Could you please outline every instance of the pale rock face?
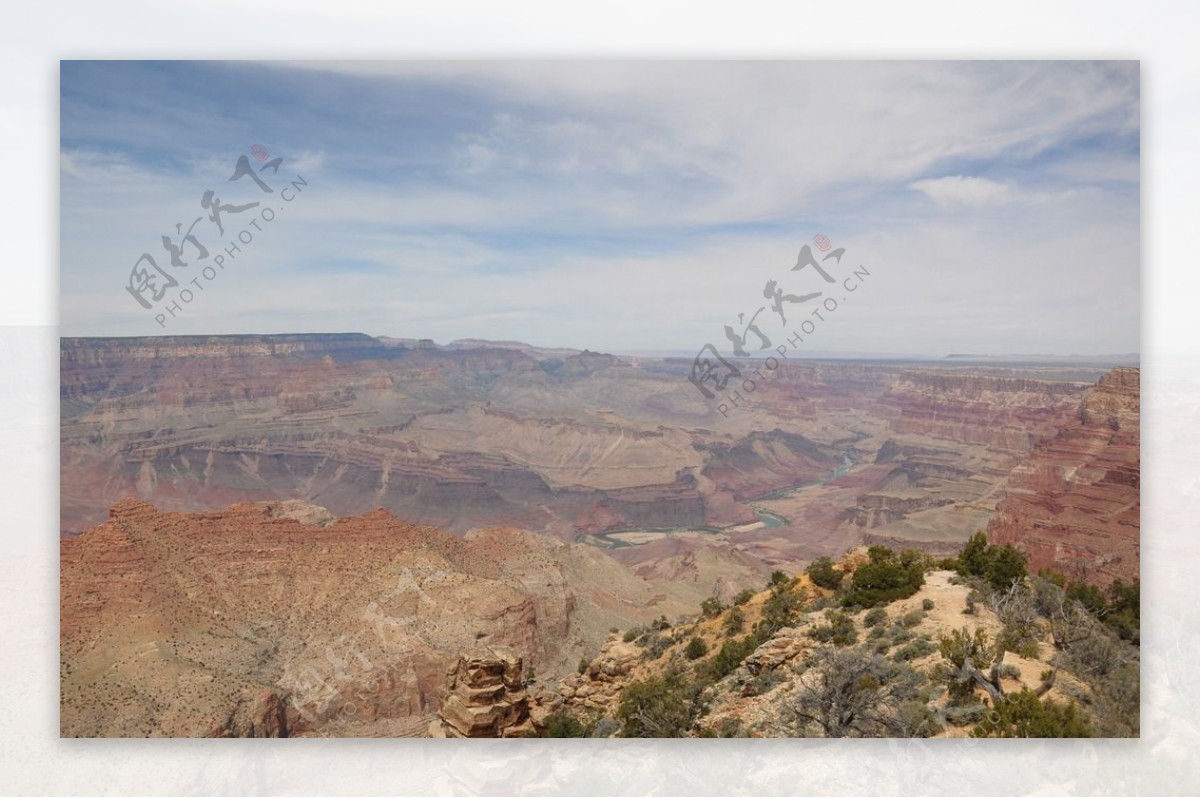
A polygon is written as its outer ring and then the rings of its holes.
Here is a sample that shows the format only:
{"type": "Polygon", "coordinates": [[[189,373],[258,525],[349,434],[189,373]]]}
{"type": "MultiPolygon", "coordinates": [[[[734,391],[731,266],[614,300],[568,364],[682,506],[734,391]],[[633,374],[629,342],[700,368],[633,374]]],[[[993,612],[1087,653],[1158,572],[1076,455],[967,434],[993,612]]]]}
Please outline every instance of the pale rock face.
{"type": "Polygon", "coordinates": [[[522,737],[534,731],[530,716],[530,701],[523,682],[523,661],[511,649],[501,646],[489,646],[460,656],[447,672],[447,683],[439,711],[440,731],[434,728],[435,736],[481,738],[522,737]]]}

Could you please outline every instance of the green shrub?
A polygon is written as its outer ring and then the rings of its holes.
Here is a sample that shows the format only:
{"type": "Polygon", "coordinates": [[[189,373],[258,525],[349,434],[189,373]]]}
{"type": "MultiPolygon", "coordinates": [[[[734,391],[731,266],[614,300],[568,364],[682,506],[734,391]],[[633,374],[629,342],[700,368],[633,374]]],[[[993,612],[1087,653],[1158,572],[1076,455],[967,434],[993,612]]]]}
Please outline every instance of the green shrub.
{"type": "Polygon", "coordinates": [[[702,638],[698,637],[692,637],[685,649],[685,655],[688,660],[695,660],[705,655],[708,651],[708,646],[702,638]]]}
{"type": "Polygon", "coordinates": [[[590,736],[592,729],[591,723],[586,725],[580,721],[572,714],[564,710],[559,710],[547,716],[544,729],[541,736],[547,738],[577,738],[590,736]]]}
{"type": "Polygon", "coordinates": [[[882,634],[881,625],[887,621],[888,616],[886,611],[882,608],[874,608],[867,613],[863,620],[864,625],[868,628],[878,628],[882,634]]]}
{"type": "Polygon", "coordinates": [[[725,605],[716,597],[712,597],[701,601],[701,613],[704,618],[712,618],[719,614],[725,609],[725,605]]]}
{"type": "Polygon", "coordinates": [[[757,648],[758,643],[754,635],[748,635],[741,639],[725,641],[717,652],[698,668],[698,672],[704,678],[712,682],[718,681],[731,673],[741,664],[743,660],[757,648]]]}
{"type": "Polygon", "coordinates": [[[738,593],[734,600],[734,604],[739,606],[743,605],[749,601],[754,597],[755,592],[747,587],[738,593]]]}
{"type": "Polygon", "coordinates": [[[927,612],[933,610],[935,606],[935,602],[931,599],[927,598],[922,600],[922,609],[927,612]]]}
{"type": "Polygon", "coordinates": [[[1052,701],[1042,701],[1030,690],[1024,689],[1020,692],[1007,695],[1003,700],[997,701],[993,709],[972,731],[972,737],[1041,738],[1084,738],[1094,736],[1090,725],[1074,703],[1062,704],[1052,701]]]}
{"type": "Polygon", "coordinates": [[[644,647],[644,657],[649,660],[655,660],[661,657],[673,642],[671,637],[657,633],[644,636],[638,640],[638,644],[644,647]]]}
{"type": "Polygon", "coordinates": [[[895,653],[893,659],[897,661],[909,661],[923,657],[933,652],[937,649],[929,639],[922,637],[916,639],[904,646],[895,653]]]}
{"type": "Polygon", "coordinates": [[[960,573],[966,576],[979,576],[995,589],[1006,589],[1016,580],[1024,579],[1027,575],[1027,559],[1024,553],[1009,544],[998,546],[988,544],[984,532],[977,532],[968,541],[959,557],[960,573]]]}
{"type": "Polygon", "coordinates": [[[615,719],[605,716],[599,719],[595,724],[590,736],[593,738],[605,738],[609,737],[620,729],[621,725],[615,719]]]}
{"type": "Polygon", "coordinates": [[[625,643],[631,643],[645,633],[645,630],[641,627],[635,627],[626,631],[622,638],[625,643]]]}
{"type": "Polygon", "coordinates": [[[726,618],[724,624],[724,630],[729,635],[737,634],[743,631],[745,623],[745,616],[741,609],[735,606],[729,613],[726,618]]]}
{"type": "Polygon", "coordinates": [[[843,573],[834,568],[832,561],[829,557],[820,557],[809,565],[806,572],[815,585],[830,590],[836,590],[840,588],[843,577],[843,573]]]}
{"type": "Polygon", "coordinates": [[[776,670],[765,670],[751,680],[744,689],[743,695],[763,695],[775,687],[787,681],[786,677],[776,670]]]}
{"type": "Polygon", "coordinates": [[[1012,680],[1019,680],[1021,677],[1021,671],[1016,665],[1009,663],[1003,663],[999,669],[999,673],[1000,677],[1012,680]]]}
{"type": "Polygon", "coordinates": [[[807,634],[820,642],[830,642],[839,647],[851,645],[857,641],[857,632],[853,621],[847,614],[837,611],[830,611],[827,616],[827,624],[809,629],[807,634]]]}
{"type": "Polygon", "coordinates": [[[585,674],[591,662],[585,657],[580,659],[577,668],[578,673],[581,675],[585,674]]]}
{"type": "Polygon", "coordinates": [[[875,607],[914,595],[924,584],[924,559],[919,552],[908,550],[898,556],[887,547],[873,546],[869,548],[870,561],[860,566],[854,571],[848,591],[841,603],[845,607],[857,605],[864,607],[875,607]]]}
{"type": "Polygon", "coordinates": [[[615,716],[622,723],[620,736],[643,738],[667,738],[684,736],[692,722],[692,707],[688,687],[681,674],[675,673],[629,684],[625,688],[615,716]]]}
{"type": "Polygon", "coordinates": [[[913,610],[904,614],[900,620],[901,625],[906,628],[911,628],[920,624],[924,618],[924,614],[922,610],[913,610]]]}
{"type": "Polygon", "coordinates": [[[990,710],[987,706],[981,703],[950,704],[942,709],[942,715],[946,722],[957,727],[964,727],[973,725],[983,720],[988,714],[990,710]]]}
{"type": "Polygon", "coordinates": [[[803,592],[792,589],[791,580],[772,588],[771,594],[763,604],[762,617],[756,630],[760,642],[764,642],[782,628],[795,625],[805,598],[803,592]]]}

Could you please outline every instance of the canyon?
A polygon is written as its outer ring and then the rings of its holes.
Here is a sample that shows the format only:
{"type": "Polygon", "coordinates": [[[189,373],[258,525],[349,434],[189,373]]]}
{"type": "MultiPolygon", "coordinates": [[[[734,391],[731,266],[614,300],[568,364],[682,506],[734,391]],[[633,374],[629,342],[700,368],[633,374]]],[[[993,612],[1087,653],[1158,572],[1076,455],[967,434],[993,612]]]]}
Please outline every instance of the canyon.
{"type": "MultiPolygon", "coordinates": [[[[975,531],[1025,550],[1035,571],[1045,566],[1100,586],[1137,577],[1139,534],[1138,369],[1097,364],[930,361],[782,361],[743,404],[724,412],[688,383],[692,361],[471,340],[449,343],[349,334],[61,339],[62,728],[64,736],[427,735],[446,690],[446,674],[465,653],[489,646],[514,651],[526,679],[560,679],[606,644],[610,628],[687,617],[707,598],[729,599],[776,569],[798,574],[813,559],[875,544],[953,555],[975,531]]],[[[461,712],[449,736],[480,734],[461,712]]],[[[460,662],[463,680],[483,678],[476,666],[460,662]]]]}

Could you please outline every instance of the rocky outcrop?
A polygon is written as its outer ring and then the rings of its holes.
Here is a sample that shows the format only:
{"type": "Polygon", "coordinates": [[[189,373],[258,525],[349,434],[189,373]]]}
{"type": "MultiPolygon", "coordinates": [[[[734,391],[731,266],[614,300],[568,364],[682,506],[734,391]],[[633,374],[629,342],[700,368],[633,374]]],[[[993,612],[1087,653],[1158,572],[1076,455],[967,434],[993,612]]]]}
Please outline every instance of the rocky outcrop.
{"type": "Polygon", "coordinates": [[[986,529],[989,540],[996,543],[1012,543],[1028,553],[1032,570],[1050,568],[1103,587],[1119,578],[1127,582],[1138,576],[1140,561],[1140,421],[1139,369],[1119,368],[1106,375],[1080,399],[1076,419],[1057,434],[1037,445],[1026,462],[1013,469],[1005,495],[986,529]]]}
{"type": "Polygon", "coordinates": [[[461,655],[447,673],[447,682],[436,722],[431,729],[433,736],[477,738],[524,737],[533,732],[528,695],[525,688],[522,659],[507,647],[491,646],[461,655]]]}
{"type": "Polygon", "coordinates": [[[620,699],[621,689],[641,660],[642,650],[635,644],[626,642],[614,636],[603,646],[598,654],[587,666],[583,673],[569,676],[562,680],[556,688],[557,697],[564,706],[590,713],[598,711],[607,713],[613,711],[620,699]]]}

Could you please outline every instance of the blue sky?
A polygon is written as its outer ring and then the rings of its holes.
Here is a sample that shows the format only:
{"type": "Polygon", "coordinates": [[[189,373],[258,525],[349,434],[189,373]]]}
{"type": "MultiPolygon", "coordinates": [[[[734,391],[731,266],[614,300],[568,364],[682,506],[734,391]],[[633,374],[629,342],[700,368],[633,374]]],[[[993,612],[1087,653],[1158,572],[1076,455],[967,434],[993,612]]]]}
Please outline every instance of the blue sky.
{"type": "Polygon", "coordinates": [[[872,277],[808,341],[813,350],[935,355],[951,352],[1093,354],[1139,351],[1139,78],[1137,62],[271,62],[63,62],[61,69],[61,330],[67,336],[355,331],[404,337],[508,339],[613,351],[689,350],[724,341],[723,327],[763,306],[763,283],[774,278],[789,292],[820,290],[790,266],[818,232],[846,249],[845,266],[867,265],[872,277]],[[194,229],[211,256],[174,269],[159,239],[202,215],[201,196],[210,188],[226,203],[261,202],[278,213],[212,281],[198,276],[254,212],[225,214],[225,241],[206,217],[194,229]],[[203,286],[163,327],[126,292],[130,270],[145,251],[184,286],[195,277],[203,286]],[[237,160],[257,143],[283,160],[268,198],[246,180],[227,182],[237,160]],[[287,204],[278,192],[299,174],[308,183],[287,204]]]}

